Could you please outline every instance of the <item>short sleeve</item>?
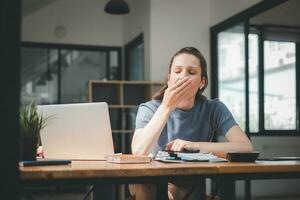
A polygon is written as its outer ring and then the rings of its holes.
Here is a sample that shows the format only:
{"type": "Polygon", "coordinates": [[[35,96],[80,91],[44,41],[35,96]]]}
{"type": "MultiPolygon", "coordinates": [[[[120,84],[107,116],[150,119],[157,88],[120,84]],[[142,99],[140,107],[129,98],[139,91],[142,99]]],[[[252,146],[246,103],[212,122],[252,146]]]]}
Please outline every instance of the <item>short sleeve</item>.
{"type": "Polygon", "coordinates": [[[146,126],[151,119],[155,112],[155,111],[145,104],[144,103],[140,105],[138,110],[135,123],[135,127],[136,129],[143,128],[146,126]]]}
{"type": "Polygon", "coordinates": [[[215,125],[215,129],[216,129],[218,133],[224,136],[228,131],[231,128],[237,124],[228,108],[227,108],[225,104],[220,101],[216,99],[215,102],[215,106],[212,118],[213,118],[213,124],[215,125]]]}

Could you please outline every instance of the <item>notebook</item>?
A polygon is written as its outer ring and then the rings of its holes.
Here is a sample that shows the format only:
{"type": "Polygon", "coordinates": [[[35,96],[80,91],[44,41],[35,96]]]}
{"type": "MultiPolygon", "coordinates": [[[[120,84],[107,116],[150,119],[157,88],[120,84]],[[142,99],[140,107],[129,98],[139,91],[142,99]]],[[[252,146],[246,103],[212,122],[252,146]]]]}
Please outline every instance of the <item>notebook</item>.
{"type": "Polygon", "coordinates": [[[115,155],[110,155],[106,156],[107,162],[118,163],[147,163],[151,162],[151,157],[142,155],[124,154],[113,154],[115,155]]]}
{"type": "Polygon", "coordinates": [[[44,105],[40,105],[37,107],[40,114],[44,117],[50,117],[45,128],[41,132],[41,140],[45,159],[58,159],[81,160],[105,160],[105,155],[109,155],[114,154],[114,149],[111,128],[108,107],[106,103],[101,102],[99,103],[88,103],[66,104],[44,105]]]}

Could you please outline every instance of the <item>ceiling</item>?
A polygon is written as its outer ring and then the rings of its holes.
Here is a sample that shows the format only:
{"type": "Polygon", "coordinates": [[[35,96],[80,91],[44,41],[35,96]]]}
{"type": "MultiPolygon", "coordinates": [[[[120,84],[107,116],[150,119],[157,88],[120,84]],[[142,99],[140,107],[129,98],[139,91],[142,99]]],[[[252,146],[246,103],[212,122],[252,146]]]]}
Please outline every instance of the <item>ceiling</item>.
{"type": "Polygon", "coordinates": [[[57,0],[23,0],[22,3],[22,17],[24,17],[44,7],[50,4],[51,3],[55,2],[57,0]]]}
{"type": "Polygon", "coordinates": [[[250,23],[253,24],[260,25],[269,24],[281,26],[285,26],[300,27],[300,14],[299,10],[300,6],[300,1],[298,0],[290,0],[288,1],[268,10],[250,19],[250,23]]]}

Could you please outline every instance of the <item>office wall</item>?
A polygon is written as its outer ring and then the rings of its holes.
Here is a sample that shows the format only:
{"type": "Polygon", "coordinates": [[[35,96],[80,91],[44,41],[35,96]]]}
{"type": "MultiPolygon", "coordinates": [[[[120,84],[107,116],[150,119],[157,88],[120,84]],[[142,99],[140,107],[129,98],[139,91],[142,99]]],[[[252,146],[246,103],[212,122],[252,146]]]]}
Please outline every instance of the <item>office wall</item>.
{"type": "Polygon", "coordinates": [[[250,22],[252,24],[270,24],[275,25],[294,26],[299,27],[300,25],[300,14],[299,10],[300,6],[300,1],[298,0],[289,0],[289,1],[273,8],[251,19],[250,22]]]}
{"type": "Polygon", "coordinates": [[[233,15],[238,13],[244,10],[261,1],[263,0],[228,0],[224,1],[218,0],[210,0],[210,22],[211,26],[212,26],[228,18],[233,15]]]}
{"type": "MultiPolygon", "coordinates": [[[[59,0],[52,3],[43,8],[25,16],[22,20],[22,41],[26,41],[81,44],[94,45],[121,46],[125,44],[142,32],[144,33],[145,45],[145,64],[146,68],[145,73],[146,80],[161,81],[164,79],[167,72],[167,67],[171,56],[180,48],[186,46],[194,46],[198,48],[202,51],[208,62],[208,70],[210,73],[209,58],[210,60],[209,37],[209,27],[225,19],[258,2],[258,0],[229,0],[225,2],[217,0],[190,0],[186,1],[178,0],[128,0],[131,10],[130,15],[119,16],[109,15],[102,12],[107,1],[103,0],[90,0],[86,1],[76,0],[59,0]],[[64,36],[60,37],[56,36],[55,29],[59,26],[65,27],[66,32],[64,36]]],[[[208,87],[205,94],[209,96],[210,87],[208,87]]]]}
{"type": "Polygon", "coordinates": [[[175,0],[152,0],[150,7],[150,52],[151,80],[160,81],[164,80],[168,72],[168,67],[170,59],[175,52],[181,48],[187,46],[193,46],[199,49],[209,61],[209,27],[210,5],[209,0],[191,0],[187,1],[175,0]]]}
{"type": "Polygon", "coordinates": [[[143,33],[144,41],[144,49],[145,57],[144,61],[145,71],[145,78],[146,80],[150,80],[150,67],[149,63],[150,59],[149,51],[150,41],[150,7],[150,1],[148,0],[127,0],[128,3],[130,7],[130,14],[124,15],[123,18],[123,44],[127,44],[128,43],[135,38],[140,34],[143,33]]]}
{"type": "Polygon", "coordinates": [[[108,0],[90,0],[86,1],[76,0],[60,0],[51,3],[42,8],[41,9],[31,13],[27,13],[22,20],[22,41],[46,42],[53,43],[78,44],[112,46],[122,46],[129,42],[141,33],[144,33],[145,66],[145,76],[148,81],[150,79],[149,54],[149,24],[150,0],[129,0],[127,1],[130,7],[130,13],[126,15],[111,15],[104,13],[104,7],[108,0]],[[54,30],[59,26],[64,26],[66,30],[65,36],[61,37],[57,37],[54,30]]]}
{"type": "MultiPolygon", "coordinates": [[[[219,22],[259,2],[259,0],[228,0],[224,1],[216,0],[190,0],[186,1],[178,0],[151,0],[150,11],[150,60],[151,72],[150,80],[160,81],[164,79],[167,72],[167,68],[171,57],[176,51],[185,46],[196,46],[204,55],[208,62],[208,71],[210,77],[210,35],[209,28],[219,22]]],[[[205,92],[206,96],[210,96],[210,84],[205,92]]]]}
{"type": "MultiPolygon", "coordinates": [[[[58,0],[30,14],[27,14],[22,20],[22,41],[48,42],[53,43],[66,43],[79,44],[92,45],[121,46],[123,43],[123,38],[122,17],[104,13],[104,6],[107,1],[101,0],[90,0],[86,1],[78,0],[58,0]],[[65,35],[61,37],[57,37],[55,34],[55,29],[59,26],[65,27],[65,35]]],[[[63,32],[63,28],[58,30],[59,31],[63,32]]]]}

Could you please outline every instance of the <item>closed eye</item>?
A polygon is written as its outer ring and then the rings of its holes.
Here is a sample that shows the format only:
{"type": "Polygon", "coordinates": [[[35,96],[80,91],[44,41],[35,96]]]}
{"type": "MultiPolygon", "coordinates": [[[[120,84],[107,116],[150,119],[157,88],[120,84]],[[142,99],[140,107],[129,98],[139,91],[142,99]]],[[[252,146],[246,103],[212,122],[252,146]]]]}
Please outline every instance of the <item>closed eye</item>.
{"type": "Polygon", "coordinates": [[[180,73],[182,71],[180,69],[176,69],[175,68],[174,73],[180,73]]]}
{"type": "Polygon", "coordinates": [[[188,72],[190,73],[189,74],[193,75],[197,74],[197,72],[193,70],[192,70],[188,72]]]}

